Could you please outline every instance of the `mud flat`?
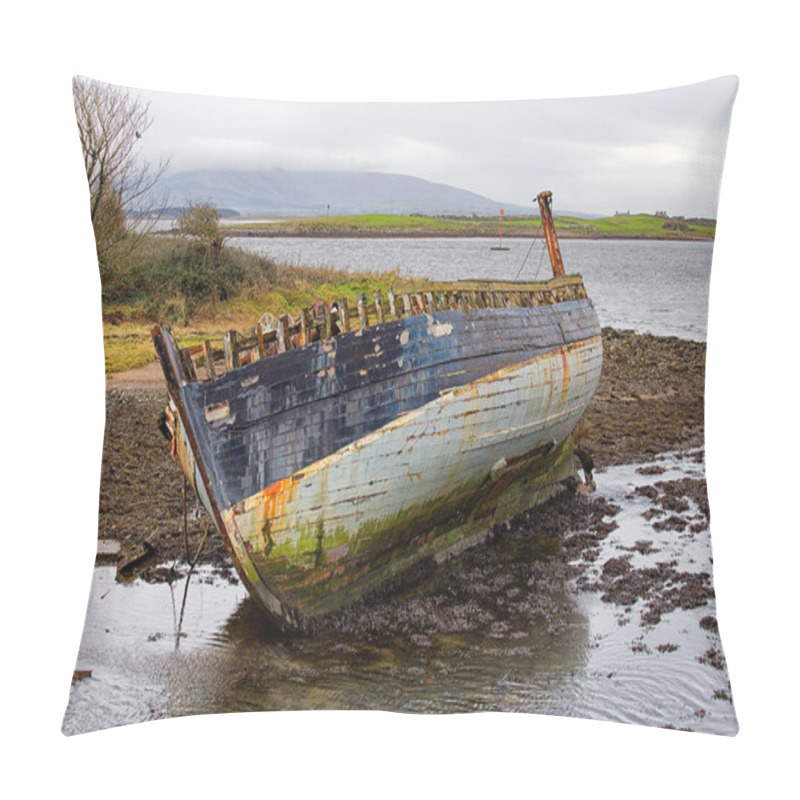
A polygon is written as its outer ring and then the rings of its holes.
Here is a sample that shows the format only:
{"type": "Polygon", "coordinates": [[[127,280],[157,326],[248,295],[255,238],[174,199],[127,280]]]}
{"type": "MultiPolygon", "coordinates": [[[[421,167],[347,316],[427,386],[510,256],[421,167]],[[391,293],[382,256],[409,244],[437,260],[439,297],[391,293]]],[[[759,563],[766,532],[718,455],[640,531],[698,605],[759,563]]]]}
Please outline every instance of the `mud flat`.
{"type": "Polygon", "coordinates": [[[597,469],[613,465],[643,462],[662,452],[700,447],[704,446],[705,343],[669,337],[662,337],[604,328],[603,333],[603,371],[598,389],[582,422],[582,443],[594,458],[597,469]]]}

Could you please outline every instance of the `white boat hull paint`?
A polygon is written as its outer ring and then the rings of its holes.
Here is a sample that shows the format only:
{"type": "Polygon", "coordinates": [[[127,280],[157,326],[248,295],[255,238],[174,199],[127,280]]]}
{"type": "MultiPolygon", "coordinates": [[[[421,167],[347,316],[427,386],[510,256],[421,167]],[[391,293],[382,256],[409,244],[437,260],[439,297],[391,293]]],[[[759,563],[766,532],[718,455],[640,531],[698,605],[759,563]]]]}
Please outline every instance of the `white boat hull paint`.
{"type": "MultiPolygon", "coordinates": [[[[272,558],[281,562],[281,575],[289,563],[297,581],[297,570],[316,574],[318,579],[347,572],[347,560],[368,549],[374,558],[378,530],[385,549],[402,539],[402,523],[419,511],[458,497],[459,488],[483,486],[500,478],[508,467],[533,452],[543,452],[565,441],[592,399],[599,380],[602,360],[602,340],[597,336],[489,375],[469,385],[444,393],[438,398],[221,512],[232,541],[241,543],[265,583],[269,584],[269,563],[272,558]]],[[[420,554],[441,554],[479,539],[497,519],[491,515],[469,535],[447,543],[422,542],[415,554],[404,543],[402,561],[411,564],[420,554]]],[[[325,610],[337,606],[336,592],[324,599],[325,610]]],[[[362,579],[376,583],[383,578],[367,570],[362,579]]],[[[566,472],[575,474],[571,462],[566,472]]]]}

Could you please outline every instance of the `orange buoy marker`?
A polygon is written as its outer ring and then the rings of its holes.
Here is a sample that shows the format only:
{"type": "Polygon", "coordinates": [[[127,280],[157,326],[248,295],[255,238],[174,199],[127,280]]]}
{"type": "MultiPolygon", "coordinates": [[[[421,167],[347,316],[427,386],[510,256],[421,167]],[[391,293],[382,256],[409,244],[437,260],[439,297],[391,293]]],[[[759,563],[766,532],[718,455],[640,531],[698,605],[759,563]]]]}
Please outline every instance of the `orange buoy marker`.
{"type": "Polygon", "coordinates": [[[502,246],[502,239],[503,221],[504,209],[500,209],[500,221],[499,242],[499,246],[492,247],[491,250],[496,251],[506,251],[510,248],[502,246]]]}

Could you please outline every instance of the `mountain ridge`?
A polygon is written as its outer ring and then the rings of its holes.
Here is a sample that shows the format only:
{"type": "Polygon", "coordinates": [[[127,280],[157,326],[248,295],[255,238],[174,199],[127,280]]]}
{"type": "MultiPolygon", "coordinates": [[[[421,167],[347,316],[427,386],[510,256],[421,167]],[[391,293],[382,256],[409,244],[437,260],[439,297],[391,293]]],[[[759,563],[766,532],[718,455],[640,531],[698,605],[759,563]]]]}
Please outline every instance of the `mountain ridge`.
{"type": "MultiPolygon", "coordinates": [[[[156,190],[168,193],[167,205],[172,207],[209,202],[216,207],[235,211],[244,216],[318,216],[327,214],[346,215],[367,213],[494,216],[502,209],[509,215],[538,215],[538,208],[532,199],[530,207],[496,201],[467,190],[406,175],[379,172],[327,171],[291,171],[279,168],[264,170],[192,170],[163,175],[156,190]]],[[[589,219],[598,215],[575,214],[589,219]]]]}

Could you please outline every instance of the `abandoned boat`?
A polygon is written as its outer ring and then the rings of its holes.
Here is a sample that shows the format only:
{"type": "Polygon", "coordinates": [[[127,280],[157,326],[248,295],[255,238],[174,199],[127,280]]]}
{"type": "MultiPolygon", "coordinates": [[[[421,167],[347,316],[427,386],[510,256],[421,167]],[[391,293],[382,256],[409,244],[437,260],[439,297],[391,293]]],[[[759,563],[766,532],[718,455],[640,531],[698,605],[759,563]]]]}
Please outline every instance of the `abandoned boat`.
{"type": "Polygon", "coordinates": [[[482,539],[493,525],[548,498],[576,474],[571,434],[594,394],[601,372],[602,342],[597,316],[579,275],[565,276],[550,209],[550,191],[537,197],[553,270],[553,279],[532,283],[514,282],[426,284],[419,293],[360,296],[352,306],[345,300],[304,310],[296,320],[283,315],[274,327],[261,320],[250,337],[229,333],[222,346],[179,347],[169,327],[155,326],[153,336],[169,390],[167,414],[173,454],[222,536],[240,576],[255,601],[284,629],[304,629],[317,617],[344,606],[427,559],[438,562],[482,539]]]}

